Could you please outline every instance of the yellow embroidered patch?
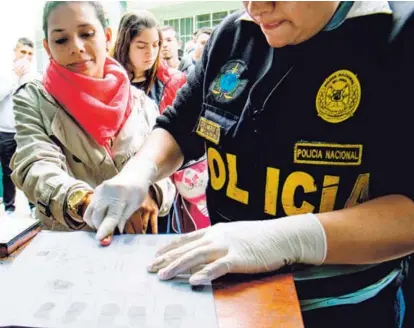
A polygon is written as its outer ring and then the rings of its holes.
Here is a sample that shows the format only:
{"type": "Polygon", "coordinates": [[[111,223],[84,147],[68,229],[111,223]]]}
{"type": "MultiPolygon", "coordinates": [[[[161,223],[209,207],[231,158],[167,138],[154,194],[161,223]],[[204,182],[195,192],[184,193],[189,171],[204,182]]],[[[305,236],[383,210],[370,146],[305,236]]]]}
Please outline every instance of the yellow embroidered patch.
{"type": "Polygon", "coordinates": [[[313,143],[313,142],[299,142],[295,144],[294,155],[294,163],[303,164],[346,166],[357,166],[361,165],[362,161],[363,145],[358,144],[354,145],[348,144],[313,143]]]}
{"type": "Polygon", "coordinates": [[[220,138],[220,132],[221,128],[220,125],[207,119],[203,117],[200,117],[196,131],[197,134],[206,139],[214,143],[215,144],[219,144],[220,138]]]}
{"type": "Polygon", "coordinates": [[[338,70],[329,76],[324,82],[317,93],[316,102],[316,107],[318,115],[324,120],[330,123],[340,123],[352,117],[360,104],[361,96],[361,85],[356,75],[352,72],[348,70],[338,70]]]}

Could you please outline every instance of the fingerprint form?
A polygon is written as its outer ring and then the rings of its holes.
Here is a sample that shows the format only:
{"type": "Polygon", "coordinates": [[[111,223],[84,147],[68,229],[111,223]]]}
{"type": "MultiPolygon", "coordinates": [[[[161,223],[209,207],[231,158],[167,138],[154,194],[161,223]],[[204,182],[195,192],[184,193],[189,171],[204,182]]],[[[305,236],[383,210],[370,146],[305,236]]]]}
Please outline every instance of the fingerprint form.
{"type": "Polygon", "coordinates": [[[184,316],[186,315],[185,310],[183,306],[178,304],[172,304],[174,305],[170,305],[166,306],[164,314],[164,327],[167,328],[180,328],[182,325],[184,316]]]}
{"type": "Polygon", "coordinates": [[[71,288],[74,284],[72,282],[64,280],[56,279],[52,284],[53,288],[56,290],[66,290],[71,288]]]}
{"type": "Polygon", "coordinates": [[[133,235],[126,235],[124,236],[123,236],[122,240],[122,244],[127,245],[133,245],[135,243],[136,237],[133,235]]]}
{"type": "Polygon", "coordinates": [[[129,234],[127,235],[122,235],[122,238],[119,238],[120,244],[123,246],[122,251],[123,254],[132,254],[136,252],[137,251],[137,247],[134,247],[134,246],[139,244],[139,240],[136,235],[129,234]]]}
{"type": "Polygon", "coordinates": [[[134,306],[129,308],[128,314],[129,320],[129,324],[134,327],[140,327],[145,328],[146,326],[146,308],[142,306],[134,306]]]}
{"type": "Polygon", "coordinates": [[[63,318],[62,321],[65,324],[69,324],[75,322],[81,315],[85,310],[87,308],[87,304],[84,302],[75,302],[70,305],[63,318]]]}
{"type": "Polygon", "coordinates": [[[40,251],[35,255],[37,256],[41,256],[39,257],[46,256],[51,252],[49,251],[40,251]]]}
{"type": "Polygon", "coordinates": [[[143,238],[142,239],[142,244],[143,244],[147,246],[157,246],[158,242],[158,239],[154,237],[156,236],[154,236],[148,235],[143,238]]]}
{"type": "Polygon", "coordinates": [[[117,315],[121,312],[120,308],[117,304],[113,303],[109,303],[102,306],[98,321],[101,324],[113,324],[117,315]]]}
{"type": "Polygon", "coordinates": [[[56,306],[56,304],[51,302],[47,302],[47,303],[42,304],[38,309],[33,316],[36,318],[43,319],[50,319],[50,316],[52,311],[56,306]]]}
{"type": "Polygon", "coordinates": [[[191,286],[187,281],[182,281],[178,279],[175,280],[170,283],[171,288],[175,291],[182,292],[186,292],[190,291],[192,287],[191,286]]]}

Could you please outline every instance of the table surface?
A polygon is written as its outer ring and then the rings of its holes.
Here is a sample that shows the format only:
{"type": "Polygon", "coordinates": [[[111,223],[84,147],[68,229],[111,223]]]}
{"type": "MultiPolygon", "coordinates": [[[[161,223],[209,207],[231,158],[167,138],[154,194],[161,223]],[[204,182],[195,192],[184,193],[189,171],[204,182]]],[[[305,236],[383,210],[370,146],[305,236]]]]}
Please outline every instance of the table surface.
{"type": "MultiPolygon", "coordinates": [[[[299,303],[292,274],[275,274],[273,275],[250,276],[242,275],[229,275],[219,280],[213,284],[215,302],[219,328],[271,328],[275,327],[294,328],[300,328],[304,327],[299,303]]],[[[27,243],[7,258],[0,258],[0,261],[12,261],[24,248],[29,243],[27,243]]]]}
{"type": "Polygon", "coordinates": [[[304,327],[301,314],[299,303],[292,274],[282,274],[280,275],[269,275],[265,277],[253,276],[246,277],[238,279],[238,276],[228,276],[225,281],[213,284],[217,315],[220,328],[263,328],[284,327],[288,328],[295,327],[304,327]]]}

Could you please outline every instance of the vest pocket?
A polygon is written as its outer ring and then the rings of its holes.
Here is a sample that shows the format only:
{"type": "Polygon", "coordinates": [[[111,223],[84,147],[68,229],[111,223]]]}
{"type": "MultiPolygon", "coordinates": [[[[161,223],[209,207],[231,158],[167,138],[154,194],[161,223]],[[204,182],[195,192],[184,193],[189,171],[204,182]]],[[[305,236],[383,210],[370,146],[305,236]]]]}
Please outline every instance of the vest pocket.
{"type": "Polygon", "coordinates": [[[193,132],[207,140],[215,144],[221,144],[222,138],[230,135],[236,126],[238,122],[240,117],[221,109],[205,103],[203,103],[201,113],[195,126],[193,132]]]}

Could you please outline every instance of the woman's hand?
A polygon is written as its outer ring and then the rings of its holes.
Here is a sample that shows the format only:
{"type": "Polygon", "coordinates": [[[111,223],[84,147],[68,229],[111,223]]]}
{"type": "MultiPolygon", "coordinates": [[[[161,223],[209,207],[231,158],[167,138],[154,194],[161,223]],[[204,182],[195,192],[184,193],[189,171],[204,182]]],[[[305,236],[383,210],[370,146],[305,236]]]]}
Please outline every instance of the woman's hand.
{"type": "Polygon", "coordinates": [[[158,231],[157,223],[158,225],[158,219],[159,207],[156,201],[155,193],[151,187],[147,196],[143,202],[141,206],[129,219],[126,224],[125,229],[125,233],[130,234],[135,234],[146,233],[148,228],[149,223],[151,226],[151,232],[156,235],[158,231]]]}
{"type": "MultiPolygon", "coordinates": [[[[125,233],[130,234],[139,234],[146,233],[149,223],[151,226],[151,231],[154,235],[158,233],[158,219],[159,207],[157,203],[155,193],[151,187],[144,201],[141,206],[138,210],[134,212],[128,220],[125,226],[125,233]]],[[[92,200],[93,194],[89,194],[82,206],[82,216],[86,210],[92,200]]],[[[108,246],[112,243],[113,233],[100,241],[102,246],[108,246]]]]}
{"type": "Polygon", "coordinates": [[[89,225],[97,229],[96,238],[100,240],[115,232],[116,228],[123,234],[127,222],[134,212],[140,207],[148,195],[148,191],[152,183],[157,177],[157,167],[151,160],[134,156],[125,165],[120,173],[96,187],[94,191],[94,196],[84,214],[83,219],[89,225]]]}
{"type": "Polygon", "coordinates": [[[92,191],[92,193],[88,194],[85,199],[85,200],[82,205],[81,210],[82,218],[87,208],[91,202],[92,201],[93,193],[92,191]]]}

